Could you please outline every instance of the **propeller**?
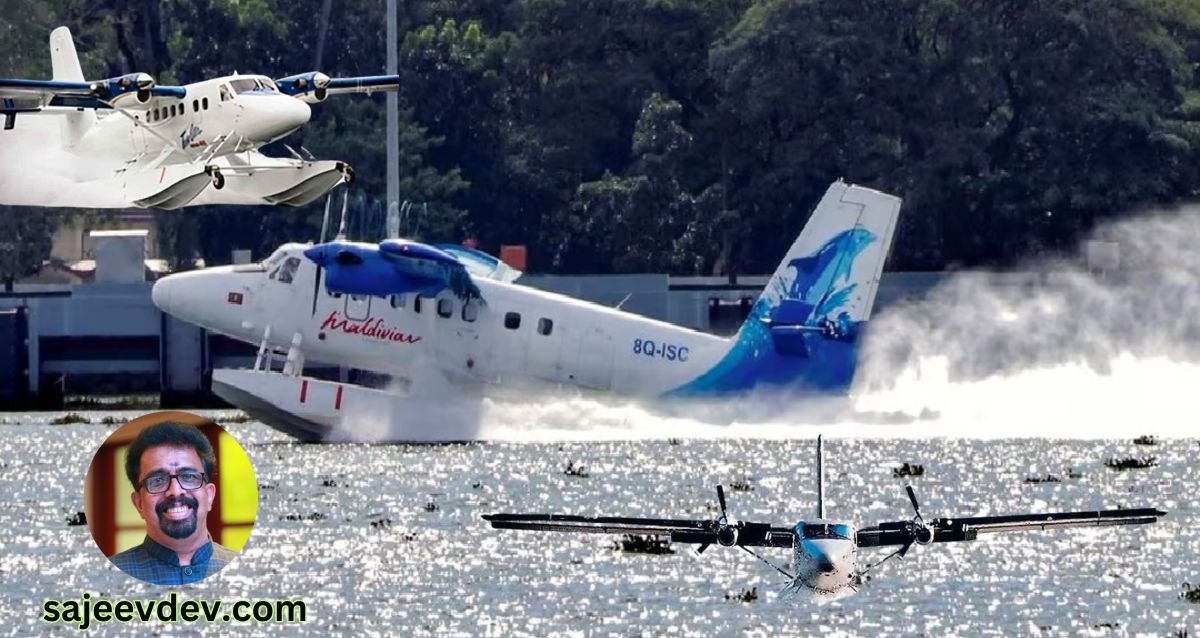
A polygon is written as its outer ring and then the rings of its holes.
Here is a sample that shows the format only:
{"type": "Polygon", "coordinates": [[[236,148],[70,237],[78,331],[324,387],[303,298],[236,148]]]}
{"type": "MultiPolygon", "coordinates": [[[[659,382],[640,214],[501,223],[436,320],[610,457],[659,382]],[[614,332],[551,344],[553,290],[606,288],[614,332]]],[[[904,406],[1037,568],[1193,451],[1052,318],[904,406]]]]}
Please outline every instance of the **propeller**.
{"type": "MultiPolygon", "coordinates": [[[[738,529],[733,525],[731,525],[727,510],[727,504],[725,495],[722,484],[716,486],[721,516],[714,522],[717,528],[716,537],[718,543],[723,546],[732,546],[736,544],[738,536],[738,529]]],[[[698,555],[707,550],[711,543],[702,543],[695,551],[698,555]]]]}
{"type": "Polygon", "coordinates": [[[926,525],[921,514],[918,501],[913,487],[910,483],[906,485],[906,492],[914,511],[914,516],[911,522],[911,534],[910,538],[901,548],[897,554],[902,558],[905,556],[913,544],[926,545],[932,542],[934,535],[933,530],[926,525]]]}

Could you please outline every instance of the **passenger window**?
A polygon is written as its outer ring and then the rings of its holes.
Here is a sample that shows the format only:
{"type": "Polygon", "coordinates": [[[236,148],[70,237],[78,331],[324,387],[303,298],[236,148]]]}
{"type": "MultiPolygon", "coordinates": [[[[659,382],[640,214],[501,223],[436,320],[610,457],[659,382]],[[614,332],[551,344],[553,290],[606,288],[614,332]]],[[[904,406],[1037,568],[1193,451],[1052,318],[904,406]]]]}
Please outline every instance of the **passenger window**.
{"type": "Polygon", "coordinates": [[[551,334],[553,329],[553,321],[547,318],[539,318],[537,330],[539,334],[547,336],[551,334]]]}
{"type": "Polygon", "coordinates": [[[453,300],[446,298],[438,299],[437,310],[437,314],[443,318],[448,318],[452,316],[453,312],[453,300]]]}
{"type": "Polygon", "coordinates": [[[519,313],[513,312],[509,312],[505,314],[504,323],[505,328],[512,330],[516,330],[520,327],[521,317],[519,313]]]}
{"type": "Polygon", "coordinates": [[[477,304],[472,301],[468,301],[463,306],[461,313],[462,320],[466,322],[476,322],[478,315],[478,309],[477,304]]]}
{"type": "Polygon", "coordinates": [[[205,98],[202,98],[202,107],[204,110],[208,110],[209,106],[208,100],[207,97],[203,97],[205,98]]]}
{"type": "Polygon", "coordinates": [[[300,264],[300,259],[296,257],[289,257],[283,264],[279,272],[277,280],[282,283],[288,284],[292,283],[294,275],[300,264]]]}
{"type": "Polygon", "coordinates": [[[200,109],[200,105],[199,100],[193,100],[193,111],[197,113],[200,109]]]}
{"type": "Polygon", "coordinates": [[[415,313],[421,313],[422,307],[422,296],[419,294],[414,297],[413,309],[415,313]]]}
{"type": "Polygon", "coordinates": [[[390,304],[392,308],[402,308],[405,306],[405,302],[404,295],[392,295],[390,299],[390,304]]]}

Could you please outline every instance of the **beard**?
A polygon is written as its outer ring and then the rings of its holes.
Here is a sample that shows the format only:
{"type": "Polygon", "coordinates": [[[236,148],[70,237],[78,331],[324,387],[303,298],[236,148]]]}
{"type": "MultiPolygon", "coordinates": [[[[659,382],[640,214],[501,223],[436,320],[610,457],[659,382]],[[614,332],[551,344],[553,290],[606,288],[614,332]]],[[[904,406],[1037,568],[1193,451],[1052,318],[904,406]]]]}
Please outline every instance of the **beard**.
{"type": "Polygon", "coordinates": [[[189,495],[185,495],[161,501],[155,508],[160,528],[168,536],[177,540],[186,538],[194,534],[197,528],[198,521],[197,517],[198,501],[189,495]],[[182,504],[190,507],[190,516],[177,520],[164,517],[166,510],[178,504],[182,504]]]}

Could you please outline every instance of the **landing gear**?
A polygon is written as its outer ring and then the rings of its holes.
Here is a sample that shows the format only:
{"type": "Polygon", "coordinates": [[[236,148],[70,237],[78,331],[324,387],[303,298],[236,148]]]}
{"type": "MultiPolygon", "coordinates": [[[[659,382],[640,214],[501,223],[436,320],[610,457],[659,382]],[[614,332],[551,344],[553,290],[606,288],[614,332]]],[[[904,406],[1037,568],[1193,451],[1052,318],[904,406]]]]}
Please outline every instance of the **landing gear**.
{"type": "Polygon", "coordinates": [[[205,172],[211,176],[215,190],[221,190],[225,184],[225,179],[218,166],[211,166],[206,167],[205,172]]]}

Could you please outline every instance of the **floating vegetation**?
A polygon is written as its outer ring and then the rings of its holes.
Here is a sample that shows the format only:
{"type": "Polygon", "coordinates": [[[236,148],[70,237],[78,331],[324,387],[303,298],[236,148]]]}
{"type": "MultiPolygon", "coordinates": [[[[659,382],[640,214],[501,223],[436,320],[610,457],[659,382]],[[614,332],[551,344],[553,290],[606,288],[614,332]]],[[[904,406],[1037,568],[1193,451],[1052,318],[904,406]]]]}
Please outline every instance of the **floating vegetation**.
{"type": "Polygon", "coordinates": [[[64,400],[63,407],[67,408],[91,410],[141,410],[158,409],[160,405],[158,394],[141,396],[91,397],[69,397],[64,400]]]}
{"type": "Polygon", "coordinates": [[[120,425],[126,423],[127,419],[111,416],[106,416],[101,419],[100,423],[103,425],[120,425]]]}
{"type": "Polygon", "coordinates": [[[215,419],[215,422],[225,424],[242,424],[252,422],[254,419],[243,412],[238,412],[233,414],[221,416],[215,419]]]}
{"type": "Polygon", "coordinates": [[[1024,482],[1028,484],[1060,483],[1061,479],[1058,477],[1048,473],[1043,477],[1026,477],[1024,482]]]}
{"type": "Polygon", "coordinates": [[[90,424],[90,420],[86,417],[73,411],[62,416],[52,419],[49,424],[53,425],[84,424],[90,424]]]}
{"type": "Polygon", "coordinates": [[[343,487],[348,486],[344,483],[339,483],[333,479],[325,479],[322,483],[322,487],[343,487]]]}
{"type": "Polygon", "coordinates": [[[381,518],[381,519],[369,522],[371,527],[377,529],[386,529],[390,528],[392,524],[392,520],[389,518],[381,518]]]}
{"type": "Polygon", "coordinates": [[[567,476],[582,478],[588,478],[589,476],[583,465],[576,466],[573,461],[569,461],[563,473],[567,476]]]}
{"type": "Polygon", "coordinates": [[[74,515],[67,518],[67,526],[82,526],[87,524],[85,512],[76,512],[74,515]]]}
{"type": "Polygon", "coordinates": [[[271,490],[278,488],[276,483],[258,483],[258,489],[263,490],[271,490]]]}
{"type": "Polygon", "coordinates": [[[669,538],[655,536],[625,535],[620,539],[614,542],[612,548],[626,553],[655,555],[674,554],[669,538]]]}
{"type": "Polygon", "coordinates": [[[472,489],[481,489],[483,483],[479,480],[475,480],[471,485],[472,489]]]}
{"type": "Polygon", "coordinates": [[[1152,435],[1144,435],[1136,437],[1133,441],[1134,445],[1149,446],[1155,446],[1159,444],[1159,439],[1152,435]]]}
{"type": "Polygon", "coordinates": [[[730,482],[729,487],[732,492],[749,492],[754,490],[754,488],[747,478],[739,479],[730,482]]]}
{"type": "Polygon", "coordinates": [[[1073,468],[1069,468],[1067,474],[1068,478],[1073,479],[1078,479],[1083,477],[1082,472],[1078,471],[1073,468]]]}
{"type": "Polygon", "coordinates": [[[1142,469],[1156,466],[1157,462],[1156,457],[1152,456],[1142,457],[1143,458],[1128,457],[1120,459],[1114,458],[1109,458],[1104,462],[1105,466],[1115,470],[1142,469]]]}
{"type": "Polygon", "coordinates": [[[291,514],[281,517],[280,520],[297,521],[318,521],[325,520],[326,516],[318,512],[314,512],[307,515],[299,514],[301,515],[291,514]]]}
{"type": "Polygon", "coordinates": [[[751,587],[753,588],[743,590],[736,594],[726,594],[724,598],[728,601],[735,601],[747,603],[755,601],[758,599],[757,587],[751,587]]]}
{"type": "Polygon", "coordinates": [[[924,475],[925,469],[923,465],[915,464],[910,464],[906,462],[902,466],[892,469],[894,478],[908,477],[919,477],[924,475]]]}
{"type": "Polygon", "coordinates": [[[1180,598],[1187,601],[1187,602],[1200,604],[1200,584],[1196,585],[1185,582],[1182,586],[1182,591],[1180,598]]]}
{"type": "Polygon", "coordinates": [[[682,444],[682,439],[672,437],[667,440],[668,444],[672,446],[677,446],[682,444]]]}

